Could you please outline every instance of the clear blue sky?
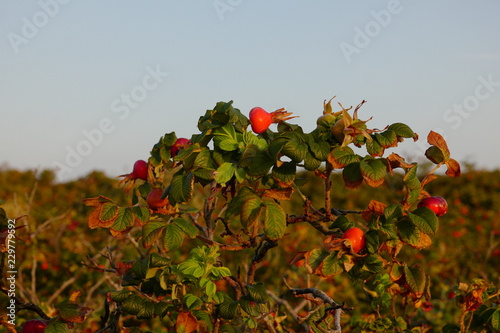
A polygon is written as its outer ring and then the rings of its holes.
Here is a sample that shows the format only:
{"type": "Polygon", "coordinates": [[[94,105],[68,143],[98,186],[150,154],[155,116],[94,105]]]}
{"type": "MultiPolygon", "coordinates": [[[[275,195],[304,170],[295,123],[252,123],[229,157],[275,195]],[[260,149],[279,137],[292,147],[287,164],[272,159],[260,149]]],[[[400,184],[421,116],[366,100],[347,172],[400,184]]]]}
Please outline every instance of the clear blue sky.
{"type": "Polygon", "coordinates": [[[399,152],[410,159],[426,147],[425,138],[430,129],[446,136],[453,158],[473,162],[479,167],[500,168],[497,127],[500,122],[500,19],[500,2],[495,0],[473,1],[302,1],[226,0],[204,1],[95,1],[41,0],[37,1],[1,1],[0,6],[0,101],[1,123],[0,164],[21,169],[66,166],[66,173],[58,172],[62,180],[73,179],[97,168],[113,176],[130,171],[134,160],[147,158],[152,147],[164,133],[175,131],[179,137],[195,134],[197,119],[219,101],[232,101],[245,114],[256,105],[272,110],[283,107],[301,117],[294,120],[309,132],[314,128],[316,118],[321,114],[323,100],[337,95],[336,100],[348,106],[367,100],[360,113],[361,118],[374,117],[370,126],[381,128],[392,122],[404,122],[420,134],[422,144],[405,143],[399,152]]]}

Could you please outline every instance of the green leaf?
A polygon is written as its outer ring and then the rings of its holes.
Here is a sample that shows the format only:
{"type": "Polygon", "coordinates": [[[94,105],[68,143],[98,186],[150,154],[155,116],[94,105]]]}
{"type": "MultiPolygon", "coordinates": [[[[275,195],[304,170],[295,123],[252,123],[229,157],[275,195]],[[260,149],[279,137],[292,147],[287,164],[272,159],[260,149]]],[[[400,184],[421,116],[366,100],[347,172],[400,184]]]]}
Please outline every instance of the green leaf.
{"type": "Polygon", "coordinates": [[[121,207],[119,208],[118,209],[118,213],[115,221],[111,227],[111,229],[118,231],[124,231],[133,227],[134,223],[134,215],[131,209],[127,207],[121,207]]]}
{"type": "Polygon", "coordinates": [[[227,162],[225,162],[219,166],[215,173],[215,181],[220,184],[225,185],[225,182],[226,183],[231,180],[235,173],[237,165],[233,163],[227,162]]]}
{"type": "Polygon", "coordinates": [[[49,322],[43,332],[46,333],[65,333],[69,332],[69,330],[68,326],[65,322],[57,321],[51,321],[53,322],[49,322]]]}
{"type": "Polygon", "coordinates": [[[258,303],[248,299],[245,296],[241,298],[240,299],[239,303],[241,307],[249,316],[256,317],[260,315],[261,314],[258,303]]]}
{"type": "Polygon", "coordinates": [[[225,151],[233,151],[239,148],[239,144],[242,140],[242,136],[237,134],[233,125],[231,124],[227,124],[223,126],[216,129],[213,133],[215,137],[214,140],[215,146],[225,151]]]}
{"type": "Polygon", "coordinates": [[[163,244],[165,251],[168,251],[173,250],[179,248],[182,244],[184,238],[184,234],[183,232],[177,225],[173,224],[168,224],[165,228],[165,234],[163,240],[163,244]]]}
{"type": "Polygon", "coordinates": [[[307,152],[306,156],[304,159],[304,165],[305,169],[309,171],[313,171],[317,169],[321,166],[321,161],[315,158],[311,153],[307,152]]]}
{"type": "Polygon", "coordinates": [[[422,268],[417,266],[415,267],[411,267],[405,266],[404,268],[405,278],[412,291],[416,293],[423,294],[423,293],[425,289],[426,280],[426,276],[422,268]]]}
{"type": "Polygon", "coordinates": [[[346,216],[342,215],[338,217],[337,218],[332,224],[331,224],[329,228],[332,229],[338,228],[343,232],[347,231],[346,230],[351,228],[355,226],[354,222],[350,221],[346,216]]]}
{"type": "Polygon", "coordinates": [[[324,141],[317,142],[311,141],[313,142],[309,142],[309,148],[311,152],[315,158],[321,161],[326,161],[330,152],[330,146],[328,142],[324,141]]]}
{"type": "Polygon", "coordinates": [[[353,163],[358,162],[361,160],[360,156],[355,154],[353,150],[349,147],[344,147],[338,146],[331,151],[328,157],[328,161],[332,164],[333,167],[337,169],[341,169],[353,163]]]}
{"type": "Polygon", "coordinates": [[[160,238],[165,229],[164,229],[166,225],[165,222],[161,221],[150,221],[143,226],[142,231],[142,241],[143,245],[145,248],[149,248],[156,240],[160,238]]]}
{"type": "Polygon", "coordinates": [[[182,273],[186,275],[191,275],[197,278],[203,276],[204,272],[203,268],[202,268],[198,262],[191,260],[187,260],[177,265],[177,269],[182,273]]]}
{"type": "Polygon", "coordinates": [[[149,221],[150,217],[150,210],[145,206],[133,206],[132,209],[132,211],[135,217],[136,218],[143,223],[145,223],[149,221]]]}
{"type": "Polygon", "coordinates": [[[194,225],[190,223],[186,220],[182,218],[175,218],[172,223],[181,229],[186,235],[192,239],[194,239],[198,234],[198,230],[194,225]]]}
{"type": "Polygon", "coordinates": [[[215,279],[231,276],[231,271],[226,267],[212,267],[211,272],[211,277],[213,277],[215,279]]]}
{"type": "Polygon", "coordinates": [[[361,174],[363,178],[368,185],[373,187],[377,187],[383,184],[385,177],[387,173],[387,167],[380,159],[366,158],[360,162],[360,168],[361,174]]]}
{"type": "Polygon", "coordinates": [[[99,218],[102,222],[109,221],[113,219],[117,214],[118,207],[113,203],[104,203],[102,206],[99,218]]]}
{"type": "Polygon", "coordinates": [[[133,296],[128,298],[122,303],[122,310],[129,314],[136,315],[141,311],[144,306],[145,300],[136,295],[133,296]]]}
{"type": "Polygon", "coordinates": [[[190,311],[193,310],[199,309],[203,304],[203,301],[198,297],[192,294],[185,294],[182,301],[190,311]]]}
{"type": "Polygon", "coordinates": [[[418,245],[420,236],[420,233],[417,226],[408,218],[403,218],[398,222],[397,227],[401,238],[404,242],[409,244],[412,245],[418,245]]]}
{"type": "Polygon", "coordinates": [[[403,216],[403,208],[401,205],[397,204],[391,204],[387,206],[384,211],[384,215],[388,221],[391,220],[396,220],[403,216]]]}
{"type": "Polygon", "coordinates": [[[154,303],[154,310],[155,314],[161,318],[162,318],[171,310],[171,306],[168,304],[164,302],[154,303]]]}
{"type": "Polygon", "coordinates": [[[279,167],[274,166],[272,170],[272,176],[273,178],[286,184],[292,184],[296,176],[296,164],[292,162],[285,162],[279,167]]]}
{"type": "Polygon", "coordinates": [[[426,207],[420,207],[411,212],[409,212],[408,215],[412,221],[418,228],[422,232],[429,235],[433,235],[437,232],[439,225],[438,219],[432,210],[426,207]]]}
{"type": "Polygon", "coordinates": [[[371,141],[367,141],[366,146],[367,151],[370,155],[374,157],[378,157],[383,156],[384,150],[384,149],[376,139],[375,136],[381,134],[376,133],[371,135],[373,139],[371,141]]]}
{"type": "Polygon", "coordinates": [[[149,259],[149,267],[154,268],[161,267],[170,266],[171,262],[171,259],[169,258],[164,257],[157,253],[154,252],[150,254],[149,259]]]}
{"type": "Polygon", "coordinates": [[[442,151],[442,150],[435,146],[431,146],[425,151],[425,155],[427,158],[428,159],[435,164],[438,164],[446,161],[446,159],[442,151]]]}
{"type": "Polygon", "coordinates": [[[210,281],[206,284],[205,289],[205,291],[207,295],[212,297],[213,296],[215,295],[217,289],[216,284],[211,281],[210,281]]]}
{"type": "Polygon", "coordinates": [[[255,195],[250,197],[245,200],[242,206],[241,215],[241,222],[243,226],[246,230],[250,230],[251,228],[255,227],[260,217],[263,208],[262,205],[262,201],[259,197],[255,195]]]}
{"type": "Polygon", "coordinates": [[[208,332],[213,332],[213,326],[209,314],[203,310],[195,310],[191,312],[198,320],[203,322],[206,324],[208,332]]]}
{"type": "Polygon", "coordinates": [[[383,148],[388,148],[397,146],[398,142],[398,141],[396,133],[392,130],[387,130],[385,131],[379,134],[380,133],[375,133],[375,138],[378,142],[383,148]]]}
{"type": "Polygon", "coordinates": [[[136,316],[138,320],[145,319],[150,319],[154,316],[155,312],[155,303],[154,303],[150,301],[144,301],[141,309],[136,315],[136,316]]]}
{"type": "Polygon", "coordinates": [[[376,254],[371,254],[364,258],[363,266],[363,270],[370,272],[375,274],[384,272],[384,271],[383,263],[380,257],[376,254]]]}
{"type": "Polygon", "coordinates": [[[194,177],[192,173],[185,174],[179,173],[173,176],[170,186],[169,197],[170,204],[175,205],[179,203],[185,203],[192,197],[194,185],[194,177]]]}
{"type": "Polygon", "coordinates": [[[405,124],[401,123],[394,123],[389,126],[387,130],[389,130],[394,131],[397,136],[407,138],[414,138],[417,136],[416,135],[410,127],[405,124]]]}
{"type": "Polygon", "coordinates": [[[372,229],[365,233],[366,243],[366,247],[369,253],[377,253],[379,248],[380,244],[379,234],[377,230],[372,229]]]}
{"type": "Polygon", "coordinates": [[[324,259],[322,263],[322,267],[321,271],[324,276],[335,276],[340,274],[345,271],[344,270],[343,261],[338,258],[338,253],[339,252],[335,251],[331,253],[325,258],[324,259]]]}
{"type": "Polygon", "coordinates": [[[219,313],[221,317],[225,319],[230,320],[235,318],[239,307],[239,302],[230,300],[226,300],[226,301],[220,304],[219,307],[219,313]]]}
{"type": "Polygon", "coordinates": [[[134,294],[132,291],[128,290],[123,290],[119,291],[114,291],[110,292],[111,299],[116,302],[122,302],[124,301],[128,298],[134,295],[134,294]]]}
{"type": "Polygon", "coordinates": [[[266,235],[272,240],[277,240],[284,236],[287,227],[286,222],[286,214],[282,207],[278,204],[273,201],[264,201],[265,208],[266,206],[265,215],[264,230],[266,235]]]}
{"type": "Polygon", "coordinates": [[[265,286],[262,282],[258,282],[258,283],[252,285],[248,285],[245,287],[248,292],[250,296],[251,300],[257,303],[264,303],[268,301],[269,297],[265,286]]]}
{"type": "Polygon", "coordinates": [[[359,162],[355,162],[348,165],[343,169],[342,174],[345,186],[348,189],[356,189],[360,187],[363,181],[363,176],[361,172],[360,164],[359,162]]]}
{"type": "Polygon", "coordinates": [[[420,181],[417,177],[417,165],[414,165],[414,166],[407,170],[405,175],[403,178],[404,183],[406,187],[407,187],[411,190],[420,190],[421,186],[421,182],[420,181]]]}

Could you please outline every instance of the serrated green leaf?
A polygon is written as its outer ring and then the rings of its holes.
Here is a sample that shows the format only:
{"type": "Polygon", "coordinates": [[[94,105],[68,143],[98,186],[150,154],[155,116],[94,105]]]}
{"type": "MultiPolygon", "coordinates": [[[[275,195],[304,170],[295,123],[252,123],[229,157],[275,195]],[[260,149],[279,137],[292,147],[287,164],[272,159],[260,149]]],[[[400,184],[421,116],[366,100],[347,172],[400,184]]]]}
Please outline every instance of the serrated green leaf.
{"type": "Polygon", "coordinates": [[[358,162],[361,160],[360,156],[355,154],[353,150],[349,147],[344,147],[338,146],[331,151],[327,159],[331,163],[333,167],[337,169],[341,169],[353,163],[358,162]]]}
{"type": "Polygon", "coordinates": [[[263,202],[266,208],[265,212],[264,231],[267,236],[272,240],[277,240],[281,238],[285,233],[287,225],[286,222],[286,214],[282,207],[278,204],[273,201],[268,200],[263,202]]]}
{"type": "Polygon", "coordinates": [[[342,260],[338,258],[338,253],[339,252],[335,251],[331,253],[322,261],[321,273],[326,277],[329,276],[335,276],[340,274],[344,272],[344,268],[342,260]]]}
{"type": "Polygon", "coordinates": [[[211,281],[210,281],[206,284],[205,289],[205,291],[208,296],[214,296],[216,292],[217,289],[216,284],[211,281]]]}
{"type": "Polygon", "coordinates": [[[164,231],[165,226],[166,226],[165,222],[161,221],[150,221],[144,225],[142,229],[142,241],[143,245],[145,248],[149,248],[157,239],[159,239],[164,231]]]}
{"type": "Polygon", "coordinates": [[[256,317],[260,315],[261,313],[259,307],[259,303],[256,302],[252,300],[248,299],[244,297],[240,298],[239,303],[242,309],[250,316],[256,317]]]}
{"type": "Polygon", "coordinates": [[[387,130],[381,133],[376,133],[375,138],[383,148],[387,148],[394,147],[398,145],[398,141],[396,133],[392,130],[388,129],[387,130]]]}
{"type": "Polygon", "coordinates": [[[138,296],[134,295],[134,296],[128,298],[124,301],[123,302],[121,307],[123,311],[129,314],[136,315],[141,311],[144,305],[145,302],[146,301],[138,296]]]}
{"type": "Polygon", "coordinates": [[[272,170],[272,177],[277,180],[287,184],[292,184],[296,176],[296,164],[292,162],[285,162],[279,167],[274,166],[272,170]]]}
{"type": "Polygon", "coordinates": [[[182,218],[176,218],[171,222],[175,225],[181,229],[186,235],[192,239],[196,237],[198,233],[198,229],[192,224],[186,220],[182,218]]]}
{"type": "Polygon", "coordinates": [[[235,318],[239,307],[239,302],[230,300],[227,300],[222,303],[218,306],[220,316],[225,319],[230,320],[235,318]]]}
{"type": "Polygon", "coordinates": [[[389,204],[384,210],[384,215],[388,221],[392,220],[396,220],[402,216],[403,216],[403,208],[401,205],[397,204],[389,204]]]}
{"type": "Polygon", "coordinates": [[[136,218],[143,223],[149,222],[148,221],[150,217],[150,211],[147,207],[143,206],[133,206],[132,209],[132,211],[135,217],[136,218]]]}
{"type": "Polygon", "coordinates": [[[102,206],[100,213],[99,218],[102,222],[110,221],[111,220],[117,215],[118,211],[118,207],[113,203],[104,203],[102,206]]]}
{"type": "Polygon", "coordinates": [[[249,230],[255,227],[258,222],[263,208],[262,201],[259,197],[255,195],[247,198],[244,202],[242,206],[241,213],[241,223],[245,229],[249,230]]]}
{"type": "Polygon", "coordinates": [[[224,184],[231,180],[231,179],[234,175],[236,168],[236,164],[228,162],[225,162],[219,166],[215,173],[215,181],[220,184],[224,184]]]}
{"type": "Polygon", "coordinates": [[[317,142],[311,141],[313,142],[309,142],[309,148],[311,152],[315,158],[321,161],[326,161],[330,152],[330,147],[329,143],[325,141],[321,141],[317,142]]]}
{"type": "Polygon", "coordinates": [[[367,141],[366,146],[367,152],[373,157],[379,157],[383,156],[384,150],[385,150],[375,138],[376,135],[380,135],[377,133],[371,135],[373,139],[371,141],[367,141]]]}
{"type": "Polygon", "coordinates": [[[192,311],[192,313],[198,320],[203,322],[206,324],[208,332],[213,332],[213,327],[210,316],[208,313],[203,310],[196,310],[192,311]]]}
{"type": "Polygon", "coordinates": [[[355,162],[348,165],[343,169],[342,174],[345,186],[348,189],[356,189],[360,187],[363,181],[363,177],[361,173],[360,164],[359,162],[355,162]]]}
{"type": "Polygon", "coordinates": [[[166,252],[167,251],[173,250],[179,248],[182,244],[184,238],[184,234],[183,232],[177,225],[173,224],[168,224],[165,228],[165,234],[163,238],[163,246],[166,252]]]}
{"type": "Polygon", "coordinates": [[[418,245],[420,236],[420,233],[417,226],[408,218],[403,218],[398,222],[397,227],[401,238],[404,242],[409,244],[412,245],[418,245]]]}
{"type": "Polygon", "coordinates": [[[135,294],[131,291],[127,290],[122,290],[120,291],[114,291],[110,292],[110,296],[113,301],[118,302],[122,302],[126,300],[128,298],[134,295],[135,294]]]}
{"type": "Polygon", "coordinates": [[[426,280],[426,276],[422,268],[417,266],[413,267],[411,267],[405,266],[404,268],[405,278],[412,291],[416,293],[423,294],[423,293],[425,289],[426,280]]]}
{"type": "Polygon", "coordinates": [[[203,301],[198,297],[192,294],[189,293],[185,295],[184,296],[182,301],[190,311],[193,310],[199,309],[203,304],[203,301]]]}
{"type": "Polygon", "coordinates": [[[138,320],[145,319],[150,319],[154,316],[155,312],[155,306],[153,302],[149,301],[144,301],[141,309],[136,315],[136,316],[138,320]]]}
{"type": "Polygon", "coordinates": [[[435,146],[431,146],[425,151],[425,155],[427,158],[429,160],[435,164],[438,164],[446,161],[446,159],[442,151],[442,150],[435,146]]]}
{"type": "Polygon", "coordinates": [[[191,275],[198,278],[202,276],[203,276],[204,272],[199,263],[195,261],[191,260],[187,260],[177,265],[177,269],[182,273],[186,275],[191,275]]]}
{"type": "Polygon", "coordinates": [[[372,229],[365,233],[366,243],[366,249],[367,249],[369,253],[377,253],[380,246],[380,242],[379,235],[378,231],[372,229]]]}
{"type": "Polygon", "coordinates": [[[360,161],[359,165],[360,167],[361,174],[363,178],[368,185],[373,187],[377,187],[383,184],[385,177],[387,173],[387,168],[385,164],[379,159],[368,158],[360,161]]]}
{"type": "Polygon", "coordinates": [[[421,183],[417,176],[417,166],[415,165],[406,171],[406,173],[403,179],[405,186],[409,188],[411,190],[420,190],[421,186],[421,183]]]}
{"type": "Polygon", "coordinates": [[[132,211],[129,207],[121,207],[119,208],[118,209],[118,213],[116,217],[115,221],[111,227],[111,229],[118,231],[124,231],[134,226],[134,215],[132,211]]]}
{"type": "Polygon", "coordinates": [[[321,161],[315,158],[311,153],[307,152],[305,157],[304,160],[304,168],[309,171],[313,171],[317,169],[321,166],[321,161]]]}
{"type": "Polygon", "coordinates": [[[407,138],[412,138],[416,137],[416,135],[410,127],[405,124],[401,123],[393,123],[395,124],[391,124],[388,128],[388,130],[394,131],[397,136],[407,138]]]}
{"type": "Polygon", "coordinates": [[[213,277],[215,279],[231,276],[231,272],[230,272],[229,268],[225,267],[212,267],[211,272],[211,277],[213,277]]]}
{"type": "Polygon", "coordinates": [[[492,314],[489,321],[490,321],[490,325],[494,328],[493,329],[500,331],[500,310],[498,309],[496,309],[492,314]]]}
{"type": "Polygon", "coordinates": [[[194,177],[192,173],[185,174],[179,173],[174,175],[171,182],[170,186],[169,197],[168,197],[171,204],[174,205],[187,202],[192,197],[194,185],[194,177]]]}
{"type": "Polygon", "coordinates": [[[411,206],[416,203],[419,199],[421,191],[420,188],[419,189],[411,190],[409,190],[407,194],[406,201],[407,202],[409,206],[411,206]]]}
{"type": "Polygon", "coordinates": [[[265,285],[261,282],[259,282],[252,285],[248,285],[245,287],[248,292],[248,294],[250,297],[251,301],[258,303],[264,303],[268,301],[269,299],[265,285]]]}
{"type": "Polygon", "coordinates": [[[426,207],[420,207],[411,212],[409,212],[408,215],[412,221],[418,228],[422,232],[429,235],[433,235],[437,232],[439,225],[439,221],[438,219],[432,210],[426,207]]]}
{"type": "Polygon", "coordinates": [[[153,268],[155,267],[159,267],[170,266],[171,262],[171,259],[169,258],[164,257],[157,253],[154,252],[150,254],[149,259],[149,267],[153,268]]]}
{"type": "Polygon", "coordinates": [[[154,312],[158,317],[162,318],[168,313],[171,308],[172,307],[168,304],[164,302],[159,302],[154,304],[154,312]]]}
{"type": "Polygon", "coordinates": [[[371,254],[364,258],[363,266],[363,270],[370,272],[375,274],[384,272],[383,262],[380,257],[376,254],[371,254]]]}

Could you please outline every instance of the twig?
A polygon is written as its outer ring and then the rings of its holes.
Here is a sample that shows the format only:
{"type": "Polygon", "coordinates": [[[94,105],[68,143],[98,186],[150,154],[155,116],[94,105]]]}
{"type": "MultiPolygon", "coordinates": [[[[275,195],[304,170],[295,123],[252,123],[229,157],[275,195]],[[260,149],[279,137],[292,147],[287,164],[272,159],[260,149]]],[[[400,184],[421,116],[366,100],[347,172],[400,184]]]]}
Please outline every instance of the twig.
{"type": "Polygon", "coordinates": [[[256,249],[256,251],[249,268],[247,274],[247,284],[251,285],[254,284],[254,278],[257,266],[258,263],[262,261],[264,257],[270,249],[277,246],[277,242],[271,241],[265,241],[263,245],[256,249]]]}

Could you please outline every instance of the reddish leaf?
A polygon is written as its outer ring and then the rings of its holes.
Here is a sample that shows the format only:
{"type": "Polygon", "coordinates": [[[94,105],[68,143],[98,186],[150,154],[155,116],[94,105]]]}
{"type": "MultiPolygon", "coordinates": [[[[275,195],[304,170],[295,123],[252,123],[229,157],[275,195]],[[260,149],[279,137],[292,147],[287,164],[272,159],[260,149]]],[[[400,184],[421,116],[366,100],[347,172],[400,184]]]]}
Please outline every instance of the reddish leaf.
{"type": "Polygon", "coordinates": [[[445,156],[449,156],[450,154],[447,144],[444,138],[440,134],[433,131],[430,131],[429,136],[428,134],[427,140],[429,144],[437,147],[442,150],[445,155],[445,156]]]}
{"type": "Polygon", "coordinates": [[[189,333],[194,332],[199,328],[199,324],[195,316],[190,312],[185,311],[181,311],[178,316],[176,322],[175,326],[176,332],[181,333],[189,333]]]}
{"type": "Polygon", "coordinates": [[[460,177],[461,173],[460,165],[457,161],[453,159],[449,159],[446,163],[448,170],[446,171],[446,175],[448,175],[450,177],[460,177]]]}
{"type": "Polygon", "coordinates": [[[397,168],[401,168],[408,169],[414,166],[413,164],[410,164],[405,161],[404,158],[399,155],[395,153],[391,153],[387,158],[387,162],[388,161],[391,168],[392,169],[397,168]]]}

